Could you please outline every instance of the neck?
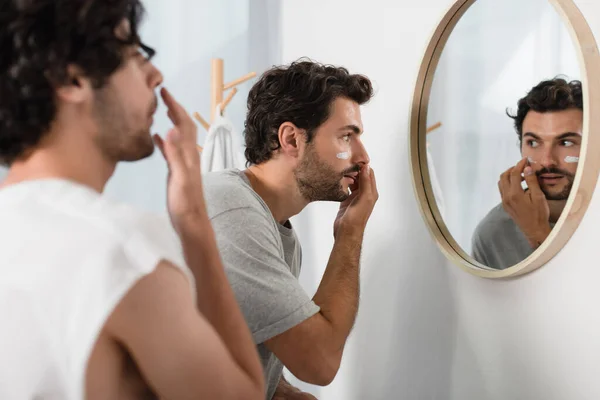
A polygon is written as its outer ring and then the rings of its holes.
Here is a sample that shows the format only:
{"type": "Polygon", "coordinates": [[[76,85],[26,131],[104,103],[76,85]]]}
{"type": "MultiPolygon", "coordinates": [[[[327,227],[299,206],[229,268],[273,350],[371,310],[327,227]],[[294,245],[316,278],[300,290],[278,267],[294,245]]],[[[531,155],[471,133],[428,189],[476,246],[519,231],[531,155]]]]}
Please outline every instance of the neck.
{"type": "Polygon", "coordinates": [[[300,194],[293,172],[282,165],[276,160],[271,160],[259,165],[254,165],[245,170],[244,172],[248,178],[253,189],[263,200],[268,206],[276,221],[283,225],[286,222],[293,216],[301,212],[309,202],[300,194]]]}
{"type": "Polygon", "coordinates": [[[102,192],[108,180],[112,175],[116,166],[116,162],[111,162],[105,158],[94,144],[80,132],[67,133],[62,131],[60,135],[50,132],[43,137],[39,145],[28,154],[20,159],[12,163],[2,186],[7,186],[28,180],[49,179],[66,179],[89,187],[98,192],[102,192]]]}
{"type": "Polygon", "coordinates": [[[547,202],[548,204],[550,213],[549,222],[554,223],[556,223],[562,213],[564,209],[566,204],[566,200],[548,200],[547,202]]]}

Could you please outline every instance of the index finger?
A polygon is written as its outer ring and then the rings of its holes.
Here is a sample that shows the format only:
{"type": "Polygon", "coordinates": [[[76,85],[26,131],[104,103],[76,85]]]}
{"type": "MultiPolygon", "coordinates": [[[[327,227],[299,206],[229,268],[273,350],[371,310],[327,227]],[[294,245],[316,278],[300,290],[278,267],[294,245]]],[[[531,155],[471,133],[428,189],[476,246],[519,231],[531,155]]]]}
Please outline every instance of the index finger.
{"type": "Polygon", "coordinates": [[[522,180],[522,174],[527,165],[527,160],[528,159],[524,158],[518,162],[515,166],[510,173],[510,189],[513,193],[516,192],[522,192],[522,188],[521,184],[522,180]]]}
{"type": "Polygon", "coordinates": [[[162,98],[169,111],[168,114],[173,123],[177,125],[183,124],[189,120],[191,121],[191,118],[182,106],[177,102],[173,96],[167,89],[163,87],[160,92],[162,98]]]}
{"type": "Polygon", "coordinates": [[[363,165],[360,170],[358,174],[358,177],[357,181],[358,187],[361,191],[362,192],[369,190],[371,190],[370,185],[371,184],[370,180],[371,180],[370,176],[369,176],[372,171],[370,171],[370,166],[368,165],[363,165]]]}
{"type": "Polygon", "coordinates": [[[502,197],[503,197],[507,194],[510,189],[510,178],[512,171],[514,167],[511,167],[503,173],[501,175],[498,182],[498,186],[502,197]]]}
{"type": "Polygon", "coordinates": [[[512,185],[518,182],[520,185],[522,175],[525,168],[528,164],[527,158],[523,158],[512,168],[510,180],[512,185]]]}
{"type": "Polygon", "coordinates": [[[359,189],[361,197],[365,196],[364,197],[368,199],[378,199],[378,193],[376,185],[375,176],[374,172],[370,165],[367,164],[362,167],[359,173],[359,189]]]}
{"type": "Polygon", "coordinates": [[[538,177],[530,166],[526,167],[524,172],[525,180],[530,191],[532,196],[544,196],[538,181],[538,177]]]}
{"type": "Polygon", "coordinates": [[[197,141],[197,129],[196,125],[191,118],[182,105],[176,101],[172,94],[167,89],[163,87],[160,92],[163,99],[168,109],[167,115],[178,129],[181,135],[181,141],[186,144],[183,146],[188,162],[194,162],[196,157],[191,153],[197,153],[196,147],[197,141]]]}
{"type": "Polygon", "coordinates": [[[373,192],[373,194],[377,197],[379,196],[377,186],[375,174],[373,168],[369,167],[370,168],[371,188],[373,192]]]}

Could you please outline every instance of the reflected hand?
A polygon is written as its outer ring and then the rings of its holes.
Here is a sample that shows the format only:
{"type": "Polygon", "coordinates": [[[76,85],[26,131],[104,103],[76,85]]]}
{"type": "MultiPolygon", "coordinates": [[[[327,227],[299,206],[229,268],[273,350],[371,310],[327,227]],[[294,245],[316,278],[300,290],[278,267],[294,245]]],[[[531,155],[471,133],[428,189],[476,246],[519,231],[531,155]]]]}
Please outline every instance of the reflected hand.
{"type": "Polygon", "coordinates": [[[536,175],[531,167],[527,165],[527,159],[523,158],[516,166],[510,168],[501,175],[498,185],[501,194],[503,207],[527,238],[532,248],[537,248],[547,238],[551,231],[549,220],[550,213],[548,204],[544,194],[541,189],[536,175]],[[523,180],[522,173],[529,189],[525,192],[521,185],[523,180]]]}
{"type": "Polygon", "coordinates": [[[350,186],[351,194],[348,198],[341,203],[334,225],[334,238],[336,238],[340,230],[347,230],[362,233],[365,228],[372,211],[379,197],[374,172],[369,165],[364,165],[359,172],[357,182],[350,186]]]}

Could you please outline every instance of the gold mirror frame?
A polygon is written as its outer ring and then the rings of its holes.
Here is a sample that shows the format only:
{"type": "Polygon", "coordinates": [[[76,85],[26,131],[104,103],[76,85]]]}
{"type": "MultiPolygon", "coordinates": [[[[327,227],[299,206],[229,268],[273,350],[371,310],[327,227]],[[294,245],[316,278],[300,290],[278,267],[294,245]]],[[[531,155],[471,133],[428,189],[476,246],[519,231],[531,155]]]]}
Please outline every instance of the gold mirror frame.
{"type": "Polygon", "coordinates": [[[457,0],[440,22],[428,44],[418,74],[412,101],[410,123],[409,146],[413,187],[425,222],[440,248],[447,258],[469,273],[486,278],[504,278],[515,277],[532,271],[542,266],[554,257],[564,246],[576,230],[586,211],[594,191],[600,170],[600,57],[597,45],[592,32],[584,17],[572,0],[548,0],[554,7],[569,30],[577,51],[582,76],[584,111],[583,138],[579,164],[571,192],[564,210],[551,233],[544,243],[527,258],[514,266],[503,270],[495,270],[480,264],[464,252],[450,233],[442,218],[436,202],[430,180],[426,154],[427,111],[434,74],[446,43],[455,26],[468,9],[477,0],[457,0]],[[596,131],[596,135],[589,134],[596,131]]]}

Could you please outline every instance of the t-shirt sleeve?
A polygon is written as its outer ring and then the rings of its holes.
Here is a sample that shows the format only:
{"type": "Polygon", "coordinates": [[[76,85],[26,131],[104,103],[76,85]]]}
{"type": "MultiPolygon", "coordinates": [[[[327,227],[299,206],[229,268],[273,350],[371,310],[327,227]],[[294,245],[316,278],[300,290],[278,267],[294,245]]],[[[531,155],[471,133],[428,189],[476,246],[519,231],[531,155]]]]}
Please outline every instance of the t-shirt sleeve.
{"type": "Polygon", "coordinates": [[[156,266],[162,261],[168,261],[180,271],[185,276],[189,283],[192,294],[196,300],[196,282],[192,273],[185,261],[183,250],[179,237],[173,228],[167,216],[163,215],[145,214],[137,221],[135,233],[128,238],[124,245],[124,249],[132,263],[138,264],[142,269],[148,266],[156,266]]]}
{"type": "Polygon", "coordinates": [[[278,231],[268,216],[254,209],[246,207],[227,211],[216,216],[212,220],[221,256],[223,260],[228,278],[256,343],[259,344],[286,331],[317,313],[319,308],[303,289],[285,261],[278,231]]]}
{"type": "Polygon", "coordinates": [[[489,262],[486,256],[486,248],[483,235],[484,230],[481,224],[475,229],[472,238],[472,255],[475,260],[484,265],[488,266],[489,262]]]}

